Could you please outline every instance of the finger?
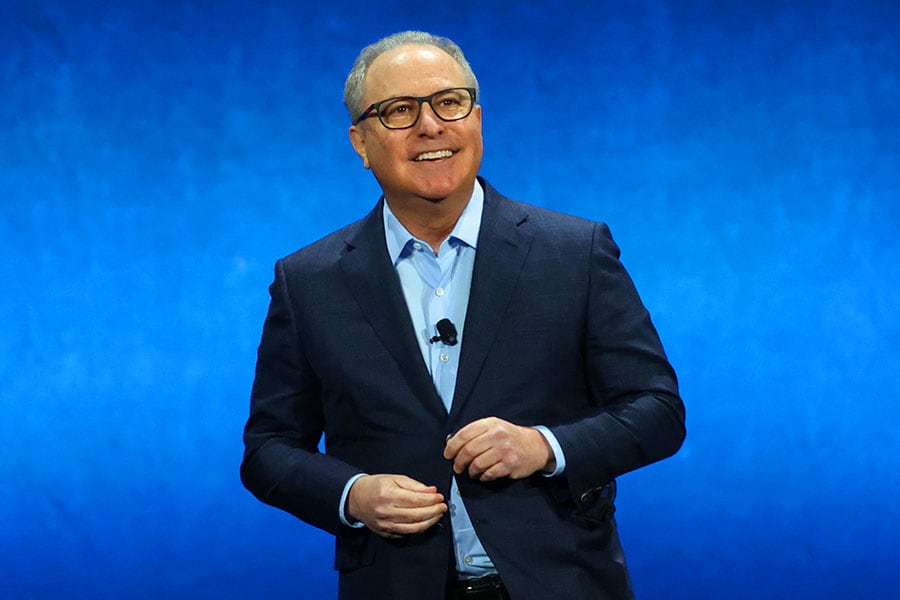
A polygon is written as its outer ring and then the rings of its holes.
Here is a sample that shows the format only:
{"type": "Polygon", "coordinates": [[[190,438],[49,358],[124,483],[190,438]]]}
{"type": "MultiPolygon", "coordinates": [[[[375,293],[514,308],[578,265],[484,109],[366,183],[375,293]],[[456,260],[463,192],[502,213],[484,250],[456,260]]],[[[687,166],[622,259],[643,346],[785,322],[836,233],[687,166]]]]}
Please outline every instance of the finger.
{"type": "Polygon", "coordinates": [[[431,492],[412,492],[398,489],[390,496],[389,505],[402,509],[411,509],[437,506],[445,502],[443,495],[435,491],[431,492]]]}
{"type": "Polygon", "coordinates": [[[438,492],[436,486],[429,486],[410,478],[403,476],[397,476],[392,479],[392,483],[395,487],[391,494],[391,504],[400,507],[421,507],[437,505],[443,503],[444,499],[443,495],[438,492]]]}
{"type": "Polygon", "coordinates": [[[402,489],[414,492],[434,492],[437,490],[436,486],[428,485],[406,476],[398,475],[392,478],[392,482],[402,489]]]}
{"type": "Polygon", "coordinates": [[[497,472],[508,471],[508,467],[504,464],[502,454],[495,449],[492,448],[473,459],[468,466],[467,472],[471,478],[485,480],[483,475],[490,471],[494,471],[494,477],[501,476],[497,472]]]}
{"type": "Polygon", "coordinates": [[[376,520],[372,528],[375,532],[386,537],[400,537],[420,533],[428,529],[438,522],[448,510],[446,504],[441,506],[427,509],[406,510],[390,514],[376,520]]]}
{"type": "Polygon", "coordinates": [[[471,422],[459,430],[452,436],[447,441],[444,452],[444,457],[449,460],[455,458],[460,449],[470,441],[482,435],[489,430],[491,421],[494,417],[488,417],[471,422]]]}
{"type": "Polygon", "coordinates": [[[426,520],[414,523],[387,523],[375,530],[378,534],[391,539],[396,539],[425,532],[439,522],[443,516],[443,512],[426,520]]]}
{"type": "Polygon", "coordinates": [[[373,529],[392,533],[408,533],[412,530],[417,528],[423,523],[427,523],[439,519],[447,510],[446,503],[422,508],[399,508],[392,506],[381,506],[376,509],[371,524],[373,529]]]}
{"type": "Polygon", "coordinates": [[[492,456],[493,464],[489,465],[487,461],[479,461],[478,466],[481,470],[479,480],[486,481],[507,476],[513,479],[521,479],[529,476],[550,464],[553,457],[552,450],[539,431],[528,428],[520,428],[517,434],[505,441],[500,442],[492,448],[492,456]]]}
{"type": "Polygon", "coordinates": [[[501,426],[492,429],[489,433],[474,440],[461,450],[458,459],[466,454],[471,448],[474,453],[482,447],[482,451],[472,458],[467,467],[468,474],[474,478],[484,480],[495,479],[501,477],[513,476],[520,471],[526,476],[535,470],[524,465],[529,451],[524,439],[519,435],[520,429],[510,430],[501,426]]]}
{"type": "Polygon", "coordinates": [[[484,482],[491,481],[502,478],[511,476],[512,473],[507,466],[502,463],[494,463],[492,466],[480,473],[477,479],[484,482]]]}
{"type": "Polygon", "coordinates": [[[436,519],[440,519],[442,515],[447,512],[447,504],[439,504],[437,505],[418,508],[400,509],[392,512],[384,521],[400,525],[408,525],[424,523],[436,519]]]}
{"type": "MultiPolygon", "coordinates": [[[[473,461],[482,458],[480,465],[485,467],[490,465],[485,465],[484,460],[488,457],[484,457],[485,454],[494,452],[498,447],[498,441],[494,434],[495,430],[491,429],[484,432],[480,435],[471,439],[463,446],[459,449],[454,459],[454,471],[458,474],[462,473],[470,469],[473,461]]],[[[499,458],[493,458],[495,462],[499,458]]],[[[503,440],[499,440],[502,444],[503,440]]]]}
{"type": "Polygon", "coordinates": [[[393,503],[395,507],[406,509],[438,506],[445,501],[443,495],[438,493],[430,493],[428,494],[403,494],[397,497],[393,503]]]}

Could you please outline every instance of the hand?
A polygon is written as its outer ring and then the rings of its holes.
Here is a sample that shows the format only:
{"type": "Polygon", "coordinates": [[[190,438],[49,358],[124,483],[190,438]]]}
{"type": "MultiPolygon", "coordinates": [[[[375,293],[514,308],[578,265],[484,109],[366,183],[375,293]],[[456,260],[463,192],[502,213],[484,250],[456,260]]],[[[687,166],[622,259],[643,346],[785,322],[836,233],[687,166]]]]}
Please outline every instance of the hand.
{"type": "Polygon", "coordinates": [[[488,417],[468,424],[447,440],[443,457],[453,461],[453,471],[459,475],[467,471],[470,477],[483,481],[489,481],[504,477],[515,479],[525,478],[540,470],[552,470],[555,466],[555,458],[552,450],[544,437],[536,428],[519,426],[495,417],[488,417]]]}
{"type": "Polygon", "coordinates": [[[349,516],[360,521],[377,534],[387,538],[398,538],[408,535],[424,532],[438,522],[447,510],[447,505],[435,486],[429,486],[403,475],[367,475],[354,482],[348,495],[348,510],[349,516]]]}

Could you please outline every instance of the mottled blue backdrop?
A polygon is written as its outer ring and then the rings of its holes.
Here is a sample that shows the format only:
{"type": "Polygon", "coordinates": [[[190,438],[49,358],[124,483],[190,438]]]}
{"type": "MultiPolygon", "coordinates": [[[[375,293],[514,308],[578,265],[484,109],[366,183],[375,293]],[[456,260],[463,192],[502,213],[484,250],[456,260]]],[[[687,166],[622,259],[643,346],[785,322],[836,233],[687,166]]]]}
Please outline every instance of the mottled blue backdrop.
{"type": "Polygon", "coordinates": [[[350,149],[341,98],[344,77],[360,47],[399,29],[421,28],[452,37],[464,47],[482,83],[486,145],[482,174],[510,197],[609,222],[679,374],[688,411],[689,440],[675,458],[622,478],[618,519],[640,599],[900,598],[900,381],[900,2],[853,0],[721,2],[690,0],[416,3],[264,1],[5,1],[0,8],[0,598],[329,598],[335,594],[331,538],[253,499],[239,484],[240,438],[274,260],[365,213],[377,200],[378,188],[350,149]]]}

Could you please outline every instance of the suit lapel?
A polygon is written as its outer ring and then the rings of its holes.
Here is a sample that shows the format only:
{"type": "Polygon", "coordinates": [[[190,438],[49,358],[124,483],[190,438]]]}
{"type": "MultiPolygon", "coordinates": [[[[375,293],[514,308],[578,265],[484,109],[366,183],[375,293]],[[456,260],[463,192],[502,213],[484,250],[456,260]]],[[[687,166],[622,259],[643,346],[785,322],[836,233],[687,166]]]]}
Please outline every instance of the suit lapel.
{"type": "Polygon", "coordinates": [[[370,214],[361,221],[360,226],[345,242],[345,250],[339,262],[344,276],[344,281],[381,342],[393,357],[415,395],[422,400],[424,405],[444,418],[446,411],[434,386],[421,354],[399,279],[387,253],[382,215],[382,200],[370,214]]]}
{"type": "Polygon", "coordinates": [[[516,204],[503,197],[482,179],[485,192],[485,201],[474,266],[455,393],[451,409],[451,417],[459,414],[471,394],[501,323],[507,306],[518,285],[520,274],[531,245],[531,237],[522,226],[527,220],[527,214],[516,204]]]}

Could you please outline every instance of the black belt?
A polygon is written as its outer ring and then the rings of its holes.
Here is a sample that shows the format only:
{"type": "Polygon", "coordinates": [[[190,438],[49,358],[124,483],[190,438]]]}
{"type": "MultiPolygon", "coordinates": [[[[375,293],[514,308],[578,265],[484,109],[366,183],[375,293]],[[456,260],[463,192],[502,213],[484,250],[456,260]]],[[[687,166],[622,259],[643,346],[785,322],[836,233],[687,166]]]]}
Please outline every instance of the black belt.
{"type": "Polygon", "coordinates": [[[446,596],[446,600],[510,600],[510,597],[502,581],[498,575],[488,575],[477,579],[462,580],[448,583],[446,596]]]}

